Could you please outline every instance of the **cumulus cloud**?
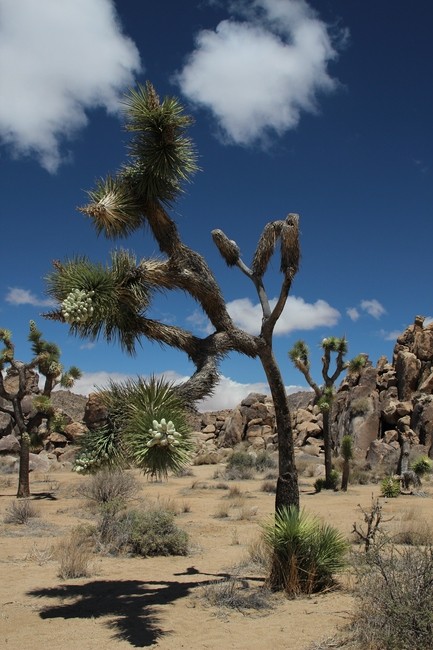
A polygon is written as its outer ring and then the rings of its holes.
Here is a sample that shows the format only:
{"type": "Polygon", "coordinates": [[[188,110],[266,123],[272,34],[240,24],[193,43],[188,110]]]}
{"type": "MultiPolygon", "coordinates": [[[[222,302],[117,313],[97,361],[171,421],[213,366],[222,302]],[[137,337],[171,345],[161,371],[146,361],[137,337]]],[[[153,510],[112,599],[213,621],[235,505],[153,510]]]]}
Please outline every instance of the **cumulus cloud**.
{"type": "Polygon", "coordinates": [[[2,98],[0,105],[0,138],[16,156],[34,155],[48,172],[55,172],[62,160],[62,143],[86,125],[88,110],[101,107],[112,113],[119,111],[119,94],[133,82],[133,73],[140,69],[139,53],[134,43],[123,34],[112,0],[46,0],[39,2],[32,0],[1,0],[0,45],[0,71],[2,98]]]}
{"type": "Polygon", "coordinates": [[[327,26],[317,16],[311,7],[303,0],[242,0],[232,4],[233,16],[219,23],[215,30],[202,30],[196,35],[195,48],[176,77],[182,93],[193,103],[211,110],[226,139],[237,144],[249,145],[257,141],[265,141],[270,132],[279,135],[297,126],[303,111],[312,112],[317,110],[317,98],[320,93],[333,91],[337,84],[327,71],[328,63],[337,56],[327,26]]]}
{"type": "MultiPolygon", "coordinates": [[[[264,382],[248,383],[243,383],[237,382],[222,375],[213,395],[197,403],[198,410],[202,412],[210,411],[214,411],[233,408],[239,404],[249,393],[254,392],[265,394],[269,394],[269,388],[268,384],[264,382]]],[[[300,391],[305,391],[310,389],[300,386],[291,385],[286,387],[286,393],[288,394],[300,391]]]]}
{"type": "Polygon", "coordinates": [[[374,318],[378,319],[386,313],[385,309],[379,301],[375,299],[369,300],[362,300],[360,305],[361,309],[374,318]]]}
{"type": "Polygon", "coordinates": [[[15,287],[16,288],[9,288],[5,298],[6,302],[16,306],[25,305],[29,305],[37,307],[51,307],[56,305],[55,300],[48,298],[42,298],[37,296],[29,290],[15,287]]]}
{"type": "MultiPolygon", "coordinates": [[[[275,330],[275,335],[285,335],[297,330],[311,330],[321,326],[334,326],[340,318],[340,313],[325,301],[320,299],[313,304],[305,302],[301,297],[289,296],[282,314],[276,325],[275,330]]],[[[259,334],[262,316],[262,309],[259,303],[254,304],[248,297],[228,302],[227,307],[229,313],[237,325],[251,334],[259,334]]],[[[275,298],[269,302],[272,308],[276,303],[275,298]]]]}

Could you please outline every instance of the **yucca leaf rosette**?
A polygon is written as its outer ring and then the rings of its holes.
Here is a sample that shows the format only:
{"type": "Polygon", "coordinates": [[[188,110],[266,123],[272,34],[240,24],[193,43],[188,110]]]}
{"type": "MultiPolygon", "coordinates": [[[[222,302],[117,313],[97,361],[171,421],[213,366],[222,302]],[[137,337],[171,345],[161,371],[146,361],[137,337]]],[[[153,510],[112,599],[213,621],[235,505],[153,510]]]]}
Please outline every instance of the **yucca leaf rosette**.
{"type": "Polygon", "coordinates": [[[175,408],[167,418],[162,417],[158,419],[154,418],[152,414],[143,410],[138,406],[134,405],[131,409],[131,413],[127,429],[126,437],[129,455],[135,466],[139,467],[146,474],[153,478],[160,480],[167,477],[169,472],[177,473],[189,463],[193,446],[185,416],[175,408]]]}

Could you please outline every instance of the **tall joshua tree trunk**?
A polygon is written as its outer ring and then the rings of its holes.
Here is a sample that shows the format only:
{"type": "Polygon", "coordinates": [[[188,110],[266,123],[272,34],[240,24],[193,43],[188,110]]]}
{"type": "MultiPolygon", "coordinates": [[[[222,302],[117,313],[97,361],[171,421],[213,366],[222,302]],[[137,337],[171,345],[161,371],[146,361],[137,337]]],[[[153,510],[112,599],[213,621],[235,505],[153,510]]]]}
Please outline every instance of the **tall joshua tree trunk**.
{"type": "Polygon", "coordinates": [[[275,507],[276,512],[285,507],[294,506],[299,507],[299,494],[298,479],[294,455],[293,432],[290,411],[288,405],[286,392],[279,368],[274,358],[272,351],[266,348],[260,357],[269,385],[275,409],[276,427],[278,434],[278,474],[275,507]]]}

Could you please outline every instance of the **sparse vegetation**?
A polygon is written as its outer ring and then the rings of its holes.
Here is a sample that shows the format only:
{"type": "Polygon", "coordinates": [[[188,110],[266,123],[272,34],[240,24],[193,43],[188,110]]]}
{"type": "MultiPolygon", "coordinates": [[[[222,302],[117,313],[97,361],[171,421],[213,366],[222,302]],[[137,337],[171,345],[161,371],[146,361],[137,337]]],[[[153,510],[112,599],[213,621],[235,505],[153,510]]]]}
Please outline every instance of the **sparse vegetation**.
{"type": "Polygon", "coordinates": [[[242,480],[254,478],[255,472],[255,460],[254,456],[245,451],[235,451],[229,459],[227,463],[225,475],[228,480],[242,480]]]}
{"type": "Polygon", "coordinates": [[[365,557],[364,562],[357,566],[355,595],[357,602],[350,628],[349,638],[356,648],[368,648],[372,650],[430,650],[432,646],[433,620],[433,551],[431,546],[424,547],[418,545],[407,548],[399,548],[391,543],[380,548],[374,547],[365,557]]]}
{"type": "Polygon", "coordinates": [[[78,487],[77,492],[91,503],[99,507],[109,504],[117,504],[119,509],[123,506],[137,494],[139,487],[138,483],[132,474],[129,472],[118,469],[104,469],[88,478],[78,487]]]}
{"type": "Polygon", "coordinates": [[[32,502],[28,499],[17,499],[10,504],[6,509],[4,517],[4,522],[10,524],[18,524],[23,525],[28,524],[29,520],[39,516],[39,514],[32,502]]]}
{"type": "Polygon", "coordinates": [[[272,592],[261,587],[251,587],[245,578],[234,576],[229,578],[207,585],[202,588],[202,597],[213,607],[232,609],[240,611],[247,610],[268,610],[272,605],[272,592]]]}
{"type": "Polygon", "coordinates": [[[59,563],[58,576],[63,580],[90,576],[90,563],[92,555],[91,550],[91,539],[89,535],[89,529],[84,527],[76,527],[71,532],[69,536],[61,541],[57,546],[56,553],[59,563]]]}

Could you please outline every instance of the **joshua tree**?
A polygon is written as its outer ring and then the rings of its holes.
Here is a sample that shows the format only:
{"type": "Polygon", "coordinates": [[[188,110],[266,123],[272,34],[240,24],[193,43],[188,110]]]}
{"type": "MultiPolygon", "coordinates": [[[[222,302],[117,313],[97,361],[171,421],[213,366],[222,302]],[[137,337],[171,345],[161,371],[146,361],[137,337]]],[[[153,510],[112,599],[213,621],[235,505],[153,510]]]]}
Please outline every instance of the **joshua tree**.
{"type": "Polygon", "coordinates": [[[32,351],[39,359],[37,366],[38,372],[44,376],[45,380],[42,394],[49,398],[55,386],[59,385],[64,388],[68,389],[72,388],[76,380],[80,378],[82,374],[80,370],[75,366],[71,366],[68,370],[64,370],[63,366],[60,361],[61,350],[55,343],[46,341],[42,337],[42,332],[37,329],[35,322],[31,319],[30,324],[29,340],[32,344],[32,351]]]}
{"type": "Polygon", "coordinates": [[[133,354],[137,341],[142,337],[184,351],[197,367],[192,377],[175,390],[189,404],[210,394],[217,384],[219,361],[233,351],[261,360],[275,406],[279,453],[279,473],[276,498],[276,508],[300,505],[294,454],[291,419],[282,377],[272,349],[274,327],[284,308],[299,262],[298,216],[294,214],[265,225],[249,267],[241,258],[239,246],[220,230],[212,231],[213,239],[228,266],[237,266],[253,283],[261,304],[263,315],[260,333],[254,336],[238,328],[229,315],[220,287],[203,257],[182,242],[177,226],[167,211],[182,190],[182,184],[197,170],[195,148],[185,132],[191,121],[176,98],[160,100],[150,83],[129,92],[124,101],[126,128],[131,134],[128,160],[117,173],[99,181],[95,189],[89,193],[90,202],[80,210],[92,219],[96,232],[110,238],[124,237],[140,228],[148,228],[158,244],[162,258],[138,260],[126,251],[113,252],[110,265],[94,264],[84,257],[54,263],[55,271],[48,276],[48,291],[59,303],[59,307],[45,316],[69,324],[71,332],[82,337],[96,338],[101,334],[108,342],[116,338],[124,350],[133,354]],[[214,330],[209,336],[201,338],[184,329],[149,319],[147,313],[154,292],[180,289],[189,294],[204,311],[214,330]],[[280,247],[281,290],[275,306],[271,306],[262,280],[278,242],[280,247]]]}
{"type": "Polygon", "coordinates": [[[314,390],[317,402],[323,416],[323,430],[325,461],[325,477],[326,485],[331,486],[332,458],[332,443],[330,433],[330,414],[334,393],[334,386],[337,379],[343,371],[349,365],[343,360],[347,352],[347,342],[345,338],[329,337],[323,339],[321,345],[323,350],[322,363],[322,375],[324,382],[320,387],[312,378],[310,372],[310,362],[308,346],[301,340],[297,341],[289,352],[289,357],[295,366],[304,376],[310,387],[314,390]],[[330,376],[329,372],[331,361],[331,353],[336,353],[335,366],[335,371],[330,376]]]}
{"type": "MultiPolygon", "coordinates": [[[[37,427],[47,410],[49,415],[49,392],[39,404],[36,398],[33,403],[35,408],[33,413],[27,420],[23,412],[22,400],[29,393],[28,386],[28,378],[30,370],[39,369],[46,379],[45,386],[49,380],[51,386],[61,381],[62,367],[59,361],[60,351],[56,345],[43,340],[33,321],[30,321],[30,329],[29,340],[34,342],[33,351],[35,355],[30,362],[24,363],[15,359],[15,349],[10,331],[0,328],[0,341],[4,344],[4,348],[0,351],[0,396],[11,404],[11,410],[0,404],[0,409],[10,415],[19,431],[20,441],[19,475],[17,497],[26,498],[30,496],[29,473],[30,433],[37,427]],[[55,358],[56,370],[51,367],[55,358]],[[6,379],[2,373],[6,369],[6,379]]],[[[80,371],[75,367],[68,376],[68,385],[73,386],[73,377],[79,377],[80,371]]]]}

